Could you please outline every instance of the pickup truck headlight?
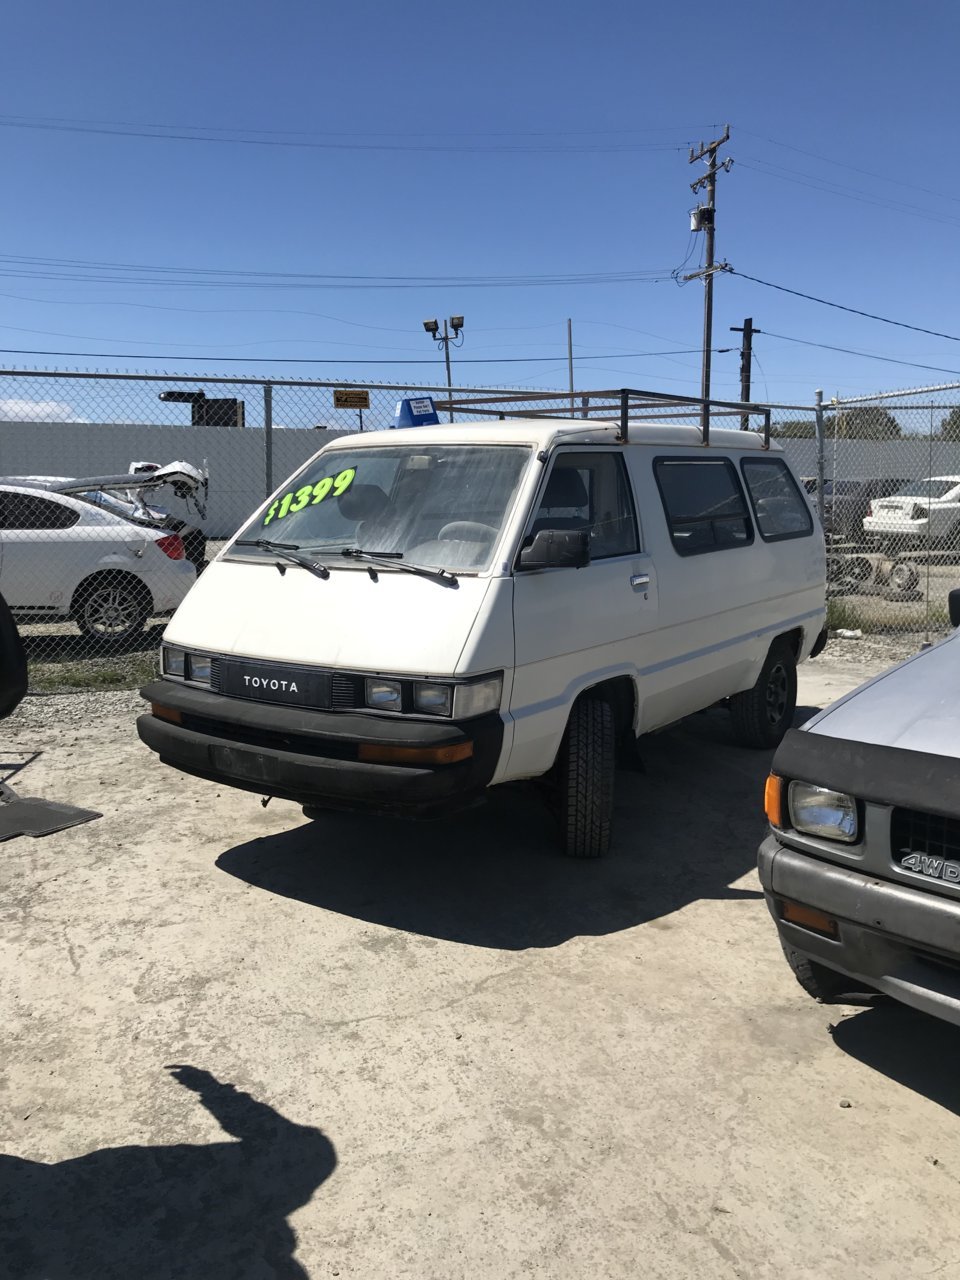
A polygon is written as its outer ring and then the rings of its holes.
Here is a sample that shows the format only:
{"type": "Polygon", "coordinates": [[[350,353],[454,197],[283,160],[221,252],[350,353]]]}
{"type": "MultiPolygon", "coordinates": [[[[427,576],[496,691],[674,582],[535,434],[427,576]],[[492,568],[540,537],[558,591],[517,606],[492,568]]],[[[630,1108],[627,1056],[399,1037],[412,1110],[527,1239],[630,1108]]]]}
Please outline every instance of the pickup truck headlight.
{"type": "Polygon", "coordinates": [[[847,843],[854,843],[858,838],[858,815],[856,800],[847,794],[804,782],[794,781],[789,785],[788,802],[790,818],[793,828],[800,832],[847,843]]]}

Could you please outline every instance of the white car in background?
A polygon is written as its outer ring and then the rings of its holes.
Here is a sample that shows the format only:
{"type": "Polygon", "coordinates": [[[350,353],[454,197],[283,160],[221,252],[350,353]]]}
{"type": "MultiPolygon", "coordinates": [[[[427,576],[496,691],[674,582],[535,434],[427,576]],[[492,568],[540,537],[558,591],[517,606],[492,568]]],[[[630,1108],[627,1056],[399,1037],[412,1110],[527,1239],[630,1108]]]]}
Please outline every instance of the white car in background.
{"type": "Polygon", "coordinates": [[[186,559],[181,535],[139,525],[88,501],[40,488],[36,483],[4,481],[0,483],[0,590],[19,622],[71,618],[85,635],[102,641],[120,641],[141,632],[149,616],[175,611],[196,579],[196,567],[186,559]]]}
{"type": "Polygon", "coordinates": [[[905,482],[897,492],[889,497],[872,500],[863,524],[864,532],[869,541],[881,544],[918,545],[929,541],[933,544],[960,548],[960,475],[942,475],[905,482]]]}

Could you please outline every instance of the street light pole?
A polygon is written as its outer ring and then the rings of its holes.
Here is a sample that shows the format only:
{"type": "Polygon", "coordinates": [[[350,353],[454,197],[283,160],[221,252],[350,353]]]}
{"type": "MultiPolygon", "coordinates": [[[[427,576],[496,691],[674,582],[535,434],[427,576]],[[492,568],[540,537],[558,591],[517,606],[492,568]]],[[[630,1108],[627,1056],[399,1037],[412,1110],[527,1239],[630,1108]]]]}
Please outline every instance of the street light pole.
{"type": "MultiPolygon", "coordinates": [[[[448,398],[452,400],[452,379],[450,353],[450,341],[448,329],[448,322],[445,318],[443,322],[444,335],[442,340],[445,359],[446,373],[448,392],[448,398]]],[[[453,421],[452,406],[449,412],[450,421],[453,421]]]]}
{"type": "Polygon", "coordinates": [[[443,324],[443,334],[439,333],[439,322],[435,319],[428,320],[423,322],[424,329],[444,351],[449,407],[449,421],[453,423],[454,419],[452,404],[452,377],[450,353],[450,345],[461,346],[463,341],[462,334],[464,323],[464,316],[451,316],[448,321],[445,317],[443,324]],[[454,332],[450,333],[451,326],[454,332]]]}

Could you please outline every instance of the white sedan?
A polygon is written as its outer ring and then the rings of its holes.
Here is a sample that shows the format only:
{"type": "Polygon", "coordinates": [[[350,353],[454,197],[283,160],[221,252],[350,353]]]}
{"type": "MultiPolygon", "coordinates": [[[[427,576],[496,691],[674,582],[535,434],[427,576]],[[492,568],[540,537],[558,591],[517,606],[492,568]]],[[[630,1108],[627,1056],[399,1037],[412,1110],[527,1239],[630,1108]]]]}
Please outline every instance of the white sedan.
{"type": "Polygon", "coordinates": [[[943,475],[905,482],[893,496],[871,500],[868,513],[863,522],[864,534],[873,542],[914,544],[927,542],[940,546],[960,547],[960,475],[943,475]]]}
{"type": "Polygon", "coordinates": [[[71,617],[85,635],[102,640],[121,640],[140,632],[149,616],[175,611],[196,579],[195,566],[185,558],[183,539],[177,534],[138,525],[94,504],[28,484],[0,483],[0,591],[20,621],[71,617]]]}

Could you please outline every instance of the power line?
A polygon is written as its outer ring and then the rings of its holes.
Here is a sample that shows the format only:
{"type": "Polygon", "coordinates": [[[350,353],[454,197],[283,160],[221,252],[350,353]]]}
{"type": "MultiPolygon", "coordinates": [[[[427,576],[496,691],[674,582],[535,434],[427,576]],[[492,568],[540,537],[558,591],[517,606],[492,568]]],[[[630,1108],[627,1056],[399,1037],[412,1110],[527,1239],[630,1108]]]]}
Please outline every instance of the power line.
{"type": "Polygon", "coordinates": [[[886,200],[815,176],[789,171],[777,171],[781,168],[766,161],[755,159],[752,164],[749,157],[738,162],[740,166],[766,176],[825,193],[836,195],[859,202],[935,222],[953,226],[960,225],[960,218],[947,214],[939,214],[899,201],[886,200]]]}
{"type": "Polygon", "coordinates": [[[369,151],[440,153],[518,154],[541,153],[589,153],[602,154],[683,151],[683,145],[663,142],[627,142],[599,144],[573,143],[505,144],[480,145],[464,142],[465,135],[450,143],[406,143],[375,141],[366,142],[323,140],[301,136],[262,136],[266,131],[221,130],[198,126],[127,125],[119,122],[98,124],[75,121],[6,116],[0,118],[0,128],[145,139],[350,152],[369,151]]]}
{"type": "Polygon", "coordinates": [[[890,325],[960,343],[960,337],[895,320],[831,301],[793,289],[754,277],[731,267],[726,267],[729,273],[773,289],[836,309],[890,325]]]}
{"type": "Polygon", "coordinates": [[[669,270],[649,269],[626,271],[516,275],[448,276],[406,276],[289,272],[242,269],[170,266],[136,263],[112,263],[15,255],[0,255],[0,277],[147,286],[235,288],[376,288],[380,289],[449,287],[464,288],[520,287],[653,282],[669,279],[669,270]]]}
{"type": "Polygon", "coordinates": [[[768,330],[763,332],[766,336],[806,346],[829,350],[862,358],[870,359],[881,362],[946,373],[960,376],[960,370],[956,370],[874,354],[855,349],[851,349],[824,343],[774,333],[768,330]]]}
{"type": "Polygon", "coordinates": [[[772,145],[804,155],[811,158],[879,180],[885,183],[891,183],[926,194],[960,203],[960,199],[957,195],[936,190],[905,181],[894,176],[889,172],[881,173],[840,161],[755,132],[739,127],[741,133],[772,145]]]}
{"type": "MultiPolygon", "coordinates": [[[[251,362],[281,364],[307,364],[435,365],[435,359],[356,359],[348,357],[320,358],[316,357],[306,358],[266,356],[227,357],[218,355],[217,360],[226,363],[251,362]]],[[[0,353],[5,354],[51,356],[90,359],[139,360],[144,358],[144,353],[88,352],[0,348],[0,353]]],[[[496,364],[515,363],[538,364],[566,362],[566,354],[552,357],[535,357],[469,358],[458,360],[458,364],[496,364]]],[[[654,358],[662,355],[699,354],[700,348],[666,352],[624,352],[590,355],[588,359],[654,358]]],[[[154,359],[185,360],[207,360],[211,357],[165,353],[156,355],[154,359]]],[[[722,354],[730,349],[716,349],[722,354]]]]}

